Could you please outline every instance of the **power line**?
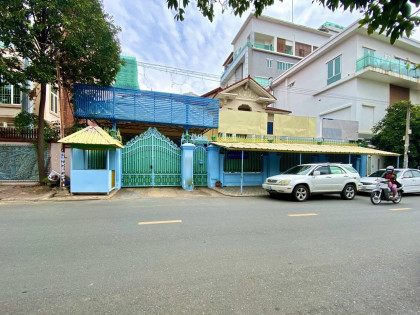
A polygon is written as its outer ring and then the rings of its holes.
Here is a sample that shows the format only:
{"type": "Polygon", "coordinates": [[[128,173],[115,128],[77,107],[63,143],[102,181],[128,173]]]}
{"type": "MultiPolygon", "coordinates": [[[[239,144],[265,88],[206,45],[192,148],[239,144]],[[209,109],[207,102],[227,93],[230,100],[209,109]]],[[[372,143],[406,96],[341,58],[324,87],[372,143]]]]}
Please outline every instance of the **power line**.
{"type": "Polygon", "coordinates": [[[218,75],[201,72],[184,69],[172,67],[161,65],[148,63],[137,61],[137,64],[142,67],[158,71],[161,71],[173,74],[181,75],[199,79],[217,82],[220,82],[220,76],[218,75]]]}

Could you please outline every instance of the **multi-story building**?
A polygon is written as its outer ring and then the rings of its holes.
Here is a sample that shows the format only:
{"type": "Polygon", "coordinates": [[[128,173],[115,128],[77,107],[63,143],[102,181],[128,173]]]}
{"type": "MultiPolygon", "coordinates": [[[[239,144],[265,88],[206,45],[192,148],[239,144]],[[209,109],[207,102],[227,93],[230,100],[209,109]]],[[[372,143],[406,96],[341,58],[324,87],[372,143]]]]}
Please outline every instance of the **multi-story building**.
{"type": "Polygon", "coordinates": [[[294,115],[303,116],[312,116],[318,118],[318,136],[322,136],[322,121],[328,119],[358,122],[358,137],[363,138],[368,138],[372,136],[372,127],[383,118],[389,105],[400,100],[410,100],[415,104],[420,104],[420,69],[416,69],[414,63],[420,63],[420,42],[406,38],[401,38],[391,45],[388,37],[375,33],[369,36],[365,27],[360,28],[357,20],[342,32],[332,38],[313,53],[299,62],[292,68],[273,80],[272,84],[274,95],[277,99],[276,107],[292,111],[294,115]]]}
{"type": "Polygon", "coordinates": [[[263,86],[269,85],[269,78],[274,78],[289,69],[296,63],[314,51],[331,37],[339,32],[343,27],[332,23],[326,23],[317,30],[312,28],[295,24],[270,17],[262,16],[256,18],[254,14],[250,14],[232,41],[233,51],[228,57],[223,65],[225,70],[221,77],[221,87],[223,88],[232,84],[249,76],[254,79],[263,86]]]}

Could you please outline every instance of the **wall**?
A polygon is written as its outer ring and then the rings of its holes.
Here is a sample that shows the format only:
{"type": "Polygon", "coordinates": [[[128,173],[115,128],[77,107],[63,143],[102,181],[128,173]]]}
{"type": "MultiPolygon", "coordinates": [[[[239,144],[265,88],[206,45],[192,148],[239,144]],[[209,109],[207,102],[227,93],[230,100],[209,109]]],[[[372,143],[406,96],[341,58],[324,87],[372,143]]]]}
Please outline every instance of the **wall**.
{"type": "Polygon", "coordinates": [[[285,72],[284,70],[277,70],[277,61],[295,64],[301,59],[294,58],[285,56],[273,53],[265,52],[258,50],[252,49],[252,53],[250,55],[252,62],[253,67],[251,73],[250,73],[252,77],[259,76],[267,78],[272,77],[274,78],[285,72]],[[266,68],[266,60],[271,58],[272,62],[272,68],[266,68]]]}
{"type": "Polygon", "coordinates": [[[244,134],[267,135],[267,115],[268,114],[264,113],[237,111],[224,110],[219,112],[219,132],[223,133],[236,134],[244,134]]]}

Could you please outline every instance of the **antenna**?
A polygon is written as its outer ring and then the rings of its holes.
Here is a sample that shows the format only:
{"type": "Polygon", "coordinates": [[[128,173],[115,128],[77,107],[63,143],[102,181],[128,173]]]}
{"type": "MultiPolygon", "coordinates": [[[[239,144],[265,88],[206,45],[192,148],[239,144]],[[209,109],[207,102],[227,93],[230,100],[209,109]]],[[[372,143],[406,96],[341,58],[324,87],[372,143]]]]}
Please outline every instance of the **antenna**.
{"type": "Polygon", "coordinates": [[[294,18],[293,14],[294,4],[293,0],[292,1],[292,23],[294,23],[294,18]]]}

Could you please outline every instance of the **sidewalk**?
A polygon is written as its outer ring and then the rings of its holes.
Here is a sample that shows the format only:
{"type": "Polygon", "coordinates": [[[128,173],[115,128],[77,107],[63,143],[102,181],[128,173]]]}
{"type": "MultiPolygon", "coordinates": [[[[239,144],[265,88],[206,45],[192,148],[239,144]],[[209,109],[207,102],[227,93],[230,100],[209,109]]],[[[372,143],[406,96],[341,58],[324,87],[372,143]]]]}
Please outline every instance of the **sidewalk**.
{"type": "Polygon", "coordinates": [[[112,200],[135,199],[160,198],[180,198],[203,197],[219,197],[223,195],[232,197],[263,196],[269,195],[259,186],[243,187],[242,194],[239,187],[225,187],[217,188],[197,187],[192,191],[186,191],[180,187],[164,187],[130,188],[123,188],[118,191],[114,190],[109,195],[103,194],[79,194],[71,195],[67,189],[61,190],[57,187],[51,188],[47,186],[35,185],[27,185],[21,184],[19,185],[0,185],[0,202],[25,202],[48,201],[72,201],[95,200],[112,200]]]}

